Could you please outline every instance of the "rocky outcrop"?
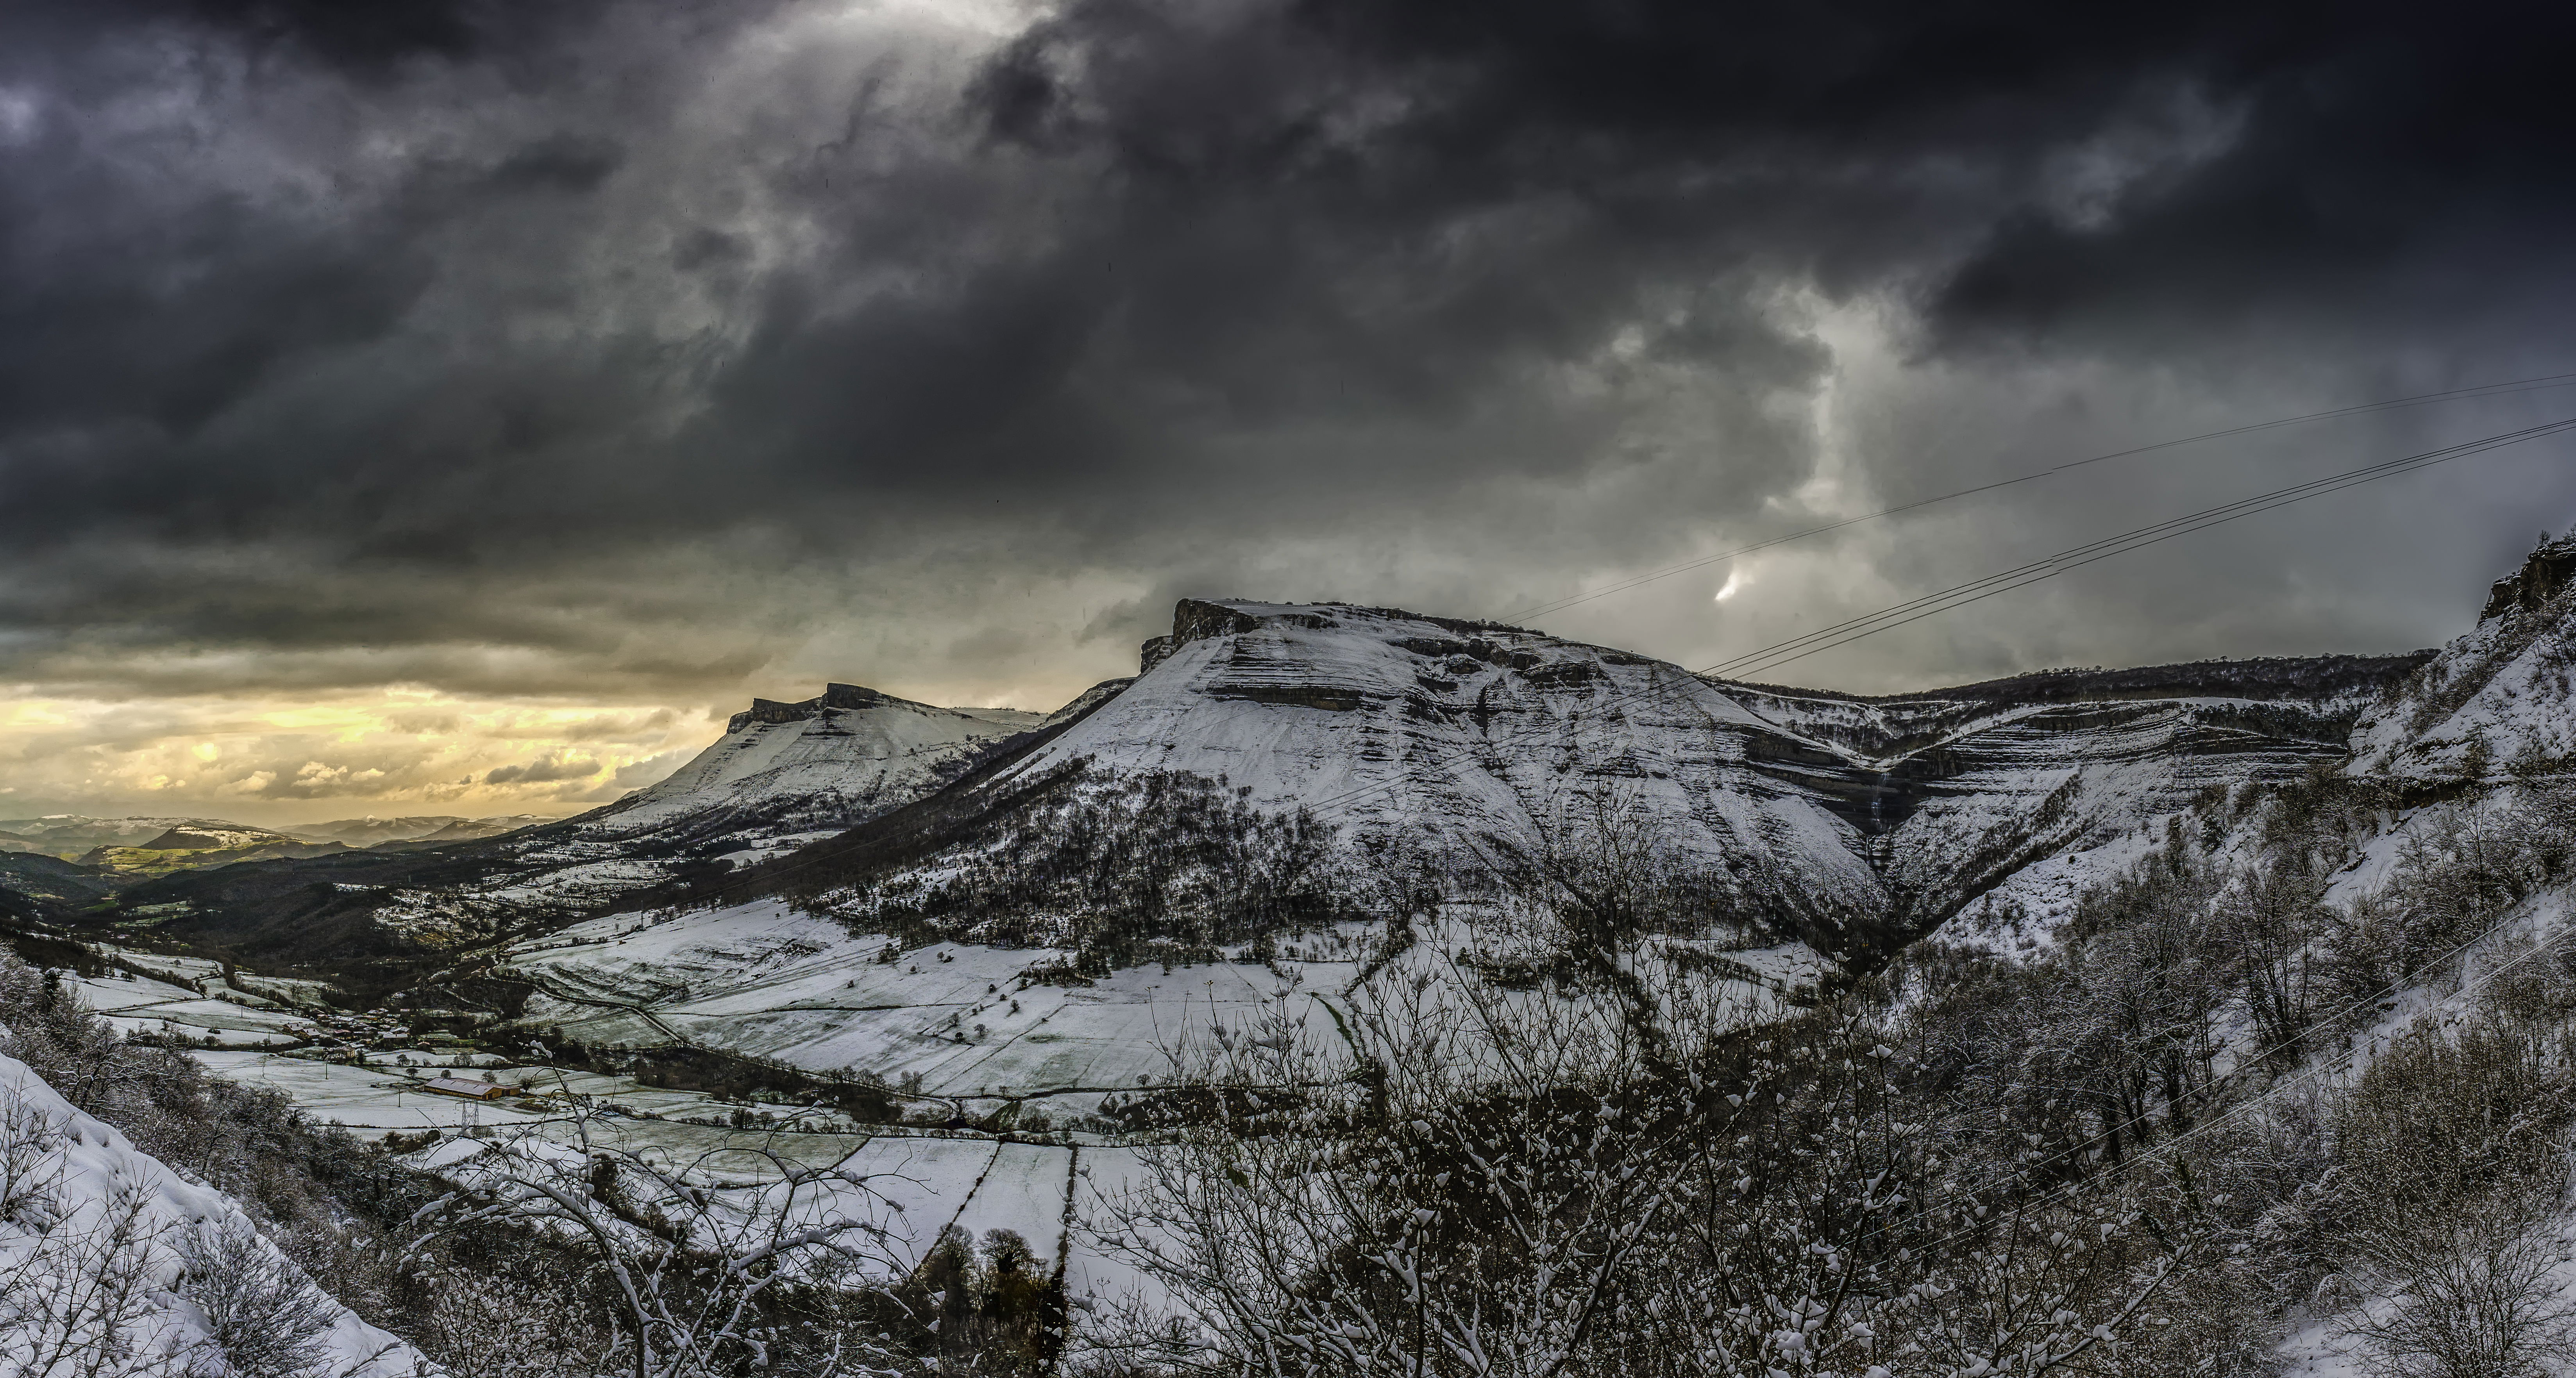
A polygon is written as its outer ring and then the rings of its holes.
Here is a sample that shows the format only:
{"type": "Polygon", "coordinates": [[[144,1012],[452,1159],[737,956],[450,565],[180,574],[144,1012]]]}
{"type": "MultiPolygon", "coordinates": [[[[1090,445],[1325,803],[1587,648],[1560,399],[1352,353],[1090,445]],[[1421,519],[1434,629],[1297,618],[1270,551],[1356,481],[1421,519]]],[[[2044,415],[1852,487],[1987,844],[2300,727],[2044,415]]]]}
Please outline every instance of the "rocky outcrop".
{"type": "Polygon", "coordinates": [[[2353,741],[2356,771],[2429,783],[2455,784],[2509,769],[2523,774],[2562,773],[2576,768],[2576,535],[2541,544],[2514,574],[2494,585],[2479,622],[2409,677],[2402,692],[2366,715],[2353,741]]]}
{"type": "Polygon", "coordinates": [[[2537,612],[2576,579],[2576,533],[2558,540],[2545,542],[2532,552],[2518,571],[2494,583],[2488,600],[2480,616],[2480,622],[2496,619],[2516,610],[2537,612]]]}
{"type": "Polygon", "coordinates": [[[903,701],[862,686],[828,682],[824,694],[815,698],[793,703],[754,698],[750,709],[729,718],[727,733],[734,733],[753,723],[782,724],[813,719],[826,710],[860,710],[903,701]]]}
{"type": "Polygon", "coordinates": [[[1185,598],[1176,604],[1169,642],[1172,649],[1212,637],[1237,634],[1253,630],[1259,625],[1259,620],[1234,608],[1220,604],[1185,598]]]}

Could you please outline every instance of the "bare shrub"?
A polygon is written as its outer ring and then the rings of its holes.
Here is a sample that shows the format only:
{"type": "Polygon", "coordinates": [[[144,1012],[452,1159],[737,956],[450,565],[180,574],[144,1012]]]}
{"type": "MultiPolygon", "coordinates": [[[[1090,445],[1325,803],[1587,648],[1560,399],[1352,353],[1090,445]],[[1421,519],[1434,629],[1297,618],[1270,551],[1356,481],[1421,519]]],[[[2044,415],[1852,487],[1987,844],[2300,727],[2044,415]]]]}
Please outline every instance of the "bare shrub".
{"type": "MultiPolygon", "coordinates": [[[[17,1218],[0,1222],[0,1356],[7,1356],[13,1378],[166,1378],[182,1365],[178,1333],[167,1313],[154,1302],[153,1252],[161,1233],[146,1213],[147,1191],[136,1181],[118,1180],[96,1201],[68,1201],[51,1189],[62,1181],[57,1175],[23,1200],[17,1218]]],[[[22,1119],[13,1129],[23,1134],[31,1122],[22,1119]]]]}
{"type": "Polygon", "coordinates": [[[2347,1325],[2400,1371],[2435,1378],[2511,1378],[2540,1371],[2542,1360],[2569,1356],[2576,1310],[2552,1276],[2561,1254],[2546,1228],[2562,1202],[2564,1133],[2576,1109],[2565,1053],[2520,1026],[2482,1021],[2447,1037],[2441,1028],[2420,1028],[2379,1057],[2351,1092],[2339,1118],[2339,1214],[2346,1249],[2378,1298],[2347,1325]]]}
{"type": "Polygon", "coordinates": [[[2361,1255],[2368,1269],[2393,1293],[2348,1322],[2346,1328],[2401,1373],[2432,1378],[2523,1378],[2548,1372],[2547,1362],[2576,1356],[2576,1305],[2564,1293],[2556,1275],[2563,1248],[2541,1222],[2522,1209],[2492,1207],[2445,1216],[2419,1216],[2406,1221],[2403,1228],[2367,1232],[2361,1255]]]}
{"type": "MultiPolygon", "coordinates": [[[[1149,1276],[1173,1301],[1170,1311],[1091,1317],[1085,1359],[1104,1372],[1515,1378],[1723,1373],[1989,1372],[2007,1361],[2043,1371],[2116,1351],[2180,1256],[2140,1245],[2117,1198],[1950,1190],[1945,1137],[1880,1028],[1849,1013],[1810,1013],[1750,1035],[1704,982],[1653,984],[1639,1003],[1574,973],[1500,990],[1427,948],[1359,998],[1343,1044],[1306,1027],[1287,1002],[1176,1049],[1183,1086],[1206,1111],[1141,1150],[1146,1181],[1085,1224],[1101,1247],[1149,1276]]],[[[1994,1161],[2028,1169],[2041,1152],[2021,1142],[1961,1158],[1977,1179],[1994,1161]]]]}
{"type": "Polygon", "coordinates": [[[178,1291],[202,1311],[214,1354],[203,1357],[220,1363],[199,1369],[251,1378],[289,1378],[313,1368],[324,1356],[324,1337],[338,1308],[308,1279],[243,1221],[228,1220],[219,1227],[181,1233],[176,1246],[184,1270],[178,1291]]]}

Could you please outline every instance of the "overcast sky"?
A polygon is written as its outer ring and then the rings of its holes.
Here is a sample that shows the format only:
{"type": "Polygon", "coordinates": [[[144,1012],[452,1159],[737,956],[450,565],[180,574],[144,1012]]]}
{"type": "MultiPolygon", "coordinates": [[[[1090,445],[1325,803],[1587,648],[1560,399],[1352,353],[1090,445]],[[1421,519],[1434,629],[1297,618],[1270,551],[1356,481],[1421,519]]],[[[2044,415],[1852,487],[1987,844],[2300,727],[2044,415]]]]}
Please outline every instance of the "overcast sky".
{"type": "MultiPolygon", "coordinates": [[[[833,678],[944,704],[1050,707],[1132,663],[1181,595],[1347,600],[1490,618],[1786,531],[2151,441],[2362,401],[2576,370],[2576,104],[2563,96],[2576,12],[2541,6],[2171,3],[2070,11],[2056,3],[1417,0],[753,3],[30,0],[0,8],[0,818],[46,812],[210,814],[273,823],[382,812],[570,812],[667,773],[751,695],[805,697],[833,678]]],[[[1916,687],[2049,666],[2429,646],[2466,628],[2487,581],[2576,514],[2576,446],[2551,440],[2218,529],[1788,667],[1774,678],[1864,691],[1916,687]]],[[[1842,530],[1529,620],[1694,666],[2084,539],[2352,466],[2576,412],[2576,388],[2337,420],[2142,456],[1842,530]]]]}

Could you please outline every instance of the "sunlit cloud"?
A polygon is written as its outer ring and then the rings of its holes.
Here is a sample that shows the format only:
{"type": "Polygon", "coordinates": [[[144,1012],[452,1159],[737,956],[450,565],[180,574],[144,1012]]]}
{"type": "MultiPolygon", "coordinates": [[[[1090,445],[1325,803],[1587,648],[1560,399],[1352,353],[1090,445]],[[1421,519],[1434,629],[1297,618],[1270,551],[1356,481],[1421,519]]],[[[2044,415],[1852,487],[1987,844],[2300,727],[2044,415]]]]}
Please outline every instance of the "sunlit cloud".
{"type": "Polygon", "coordinates": [[[568,814],[601,803],[665,776],[722,730],[706,711],[684,712],[665,706],[602,709],[541,702],[477,699],[397,688],[321,701],[209,698],[114,702],[30,698],[0,703],[0,775],[8,784],[0,812],[14,817],[41,812],[204,814],[275,825],[387,812],[568,814]]]}

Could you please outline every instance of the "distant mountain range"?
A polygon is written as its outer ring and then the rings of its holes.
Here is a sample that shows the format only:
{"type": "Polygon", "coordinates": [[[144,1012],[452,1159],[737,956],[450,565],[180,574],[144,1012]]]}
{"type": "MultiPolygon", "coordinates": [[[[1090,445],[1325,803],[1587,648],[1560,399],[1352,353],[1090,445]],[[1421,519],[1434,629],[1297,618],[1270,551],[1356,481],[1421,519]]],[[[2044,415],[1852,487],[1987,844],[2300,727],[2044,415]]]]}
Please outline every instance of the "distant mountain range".
{"type": "Polygon", "coordinates": [[[1160,850],[1253,845],[1273,819],[1352,864],[1406,853],[1454,874],[1510,862],[1565,830],[1569,801],[1612,798],[1645,826],[1713,912],[1851,962],[1899,945],[1989,898],[2028,908],[2063,902],[2101,847],[2214,792],[2336,768],[2437,782],[2480,760],[2566,755],[2569,729],[2529,704],[2553,700],[2576,657],[2538,613],[2576,573],[2576,545],[2558,542],[2500,584],[2477,628],[2439,653],[2207,662],[2123,670],[2051,671],[1924,693],[1865,697],[1705,678],[1654,658],[1500,625],[1351,605],[1182,600],[1170,633],[1145,644],[1138,676],[1103,682],[1054,713],[935,707],[840,683],[803,702],[754,701],[715,743],[662,783],[575,819],[354,818],[284,832],[207,819],[38,819],[0,823],[18,846],[112,868],[110,914],[153,910],[156,935],[256,958],[423,955],[618,910],[783,898],[864,922],[945,924],[960,936],[1085,923],[1086,906],[1171,907],[1129,884],[1178,884],[1153,868],[1160,850]],[[1025,860],[1053,879],[1003,874],[1025,860]]]}
{"type": "Polygon", "coordinates": [[[257,853],[272,856],[309,855],[324,851],[402,843],[440,843],[485,838],[548,822],[544,816],[526,814],[477,818],[453,816],[366,817],[279,829],[202,817],[148,817],[96,818],[70,814],[0,821],[0,852],[35,852],[68,859],[123,851],[257,853]]]}

